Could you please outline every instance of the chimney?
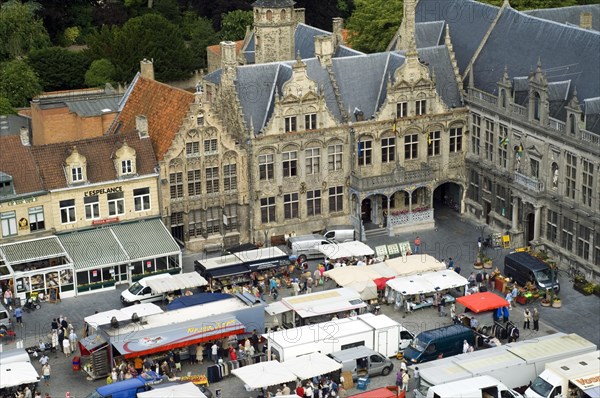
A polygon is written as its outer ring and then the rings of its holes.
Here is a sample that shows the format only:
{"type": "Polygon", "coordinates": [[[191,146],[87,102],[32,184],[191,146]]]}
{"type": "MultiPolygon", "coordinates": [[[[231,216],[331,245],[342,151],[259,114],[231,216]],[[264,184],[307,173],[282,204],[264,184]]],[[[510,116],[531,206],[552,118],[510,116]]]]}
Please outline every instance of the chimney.
{"type": "Polygon", "coordinates": [[[140,68],[141,76],[145,78],[150,80],[154,80],[155,79],[154,75],[153,62],[152,60],[148,60],[144,58],[140,63],[140,68]]]}
{"type": "Polygon", "coordinates": [[[322,35],[318,36],[315,36],[315,54],[320,62],[322,67],[325,67],[331,65],[331,58],[332,60],[334,50],[332,37],[328,35],[322,35]]]}
{"type": "Polygon", "coordinates": [[[30,135],[28,127],[22,126],[20,129],[20,136],[21,142],[23,146],[30,146],[30,135]]]}
{"type": "Polygon", "coordinates": [[[584,29],[592,29],[592,25],[593,19],[592,12],[581,12],[580,17],[580,27],[584,29]]]}
{"type": "Polygon", "coordinates": [[[136,117],[136,130],[137,130],[140,137],[141,138],[147,138],[148,136],[148,121],[145,115],[139,115],[137,116],[136,117]]]}
{"type": "Polygon", "coordinates": [[[236,47],[236,43],[231,41],[224,41],[220,43],[221,61],[221,68],[226,69],[229,67],[233,67],[237,66],[236,47]]]}
{"type": "Polygon", "coordinates": [[[338,17],[334,17],[336,18],[333,18],[333,30],[332,34],[333,44],[333,48],[337,48],[339,45],[343,45],[344,44],[343,35],[343,25],[344,21],[343,18],[338,17]]]}

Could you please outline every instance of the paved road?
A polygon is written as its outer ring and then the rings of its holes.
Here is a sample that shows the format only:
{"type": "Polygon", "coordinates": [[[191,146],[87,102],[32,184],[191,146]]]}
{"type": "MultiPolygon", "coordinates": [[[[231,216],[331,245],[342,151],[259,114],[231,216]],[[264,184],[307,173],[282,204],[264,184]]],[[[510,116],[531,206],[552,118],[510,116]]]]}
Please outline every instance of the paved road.
{"type": "MultiPolygon", "coordinates": [[[[594,296],[585,297],[574,291],[567,278],[561,275],[562,294],[563,308],[557,309],[540,307],[541,319],[541,332],[521,332],[521,339],[527,339],[557,331],[570,333],[575,332],[600,346],[600,309],[598,298],[594,296]]],[[[436,213],[436,229],[418,232],[422,242],[422,251],[438,258],[453,257],[463,270],[462,275],[468,275],[473,269],[472,265],[475,258],[477,237],[492,232],[464,220],[452,211],[441,211],[436,213]]],[[[56,304],[42,303],[42,309],[24,315],[24,327],[17,330],[18,339],[24,339],[26,347],[33,344],[49,331],[52,318],[65,314],[79,332],[83,327],[83,318],[96,312],[120,307],[119,295],[124,286],[116,290],[68,299],[56,304]]],[[[82,372],[72,372],[71,367],[71,357],[66,358],[60,353],[50,358],[53,371],[51,386],[40,385],[41,392],[49,392],[52,397],[63,397],[68,390],[71,397],[84,397],[104,382],[102,381],[91,382],[86,380],[82,372]]],[[[411,314],[395,311],[393,306],[384,306],[382,312],[396,319],[413,332],[435,328],[451,323],[449,318],[440,318],[434,309],[424,309],[411,314]]],[[[223,398],[254,397],[257,393],[247,393],[237,378],[231,377],[211,386],[212,391],[220,387],[223,398]]],[[[412,242],[418,233],[410,233],[395,237],[384,237],[367,242],[372,246],[408,240],[412,242]]],[[[502,270],[503,257],[509,250],[489,249],[487,254],[502,270]]],[[[372,378],[371,388],[394,384],[394,372],[390,376],[372,378]]],[[[184,271],[193,271],[193,262],[200,255],[192,253],[184,253],[184,271]]],[[[202,373],[206,367],[184,364],[183,372],[202,373]]],[[[522,318],[522,309],[518,306],[511,314],[511,318],[520,322],[522,318]]],[[[16,347],[14,342],[8,342],[4,346],[4,350],[16,347]]],[[[288,295],[285,289],[281,295],[288,295]]]]}

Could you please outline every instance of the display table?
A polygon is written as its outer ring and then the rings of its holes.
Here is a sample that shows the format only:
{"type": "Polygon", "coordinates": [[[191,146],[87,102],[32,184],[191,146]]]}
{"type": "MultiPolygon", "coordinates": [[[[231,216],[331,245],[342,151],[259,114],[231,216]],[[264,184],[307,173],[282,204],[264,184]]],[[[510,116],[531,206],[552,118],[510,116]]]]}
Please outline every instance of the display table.
{"type": "Polygon", "coordinates": [[[503,278],[496,278],[495,281],[495,290],[499,291],[503,293],[506,287],[507,283],[507,281],[503,278]]]}

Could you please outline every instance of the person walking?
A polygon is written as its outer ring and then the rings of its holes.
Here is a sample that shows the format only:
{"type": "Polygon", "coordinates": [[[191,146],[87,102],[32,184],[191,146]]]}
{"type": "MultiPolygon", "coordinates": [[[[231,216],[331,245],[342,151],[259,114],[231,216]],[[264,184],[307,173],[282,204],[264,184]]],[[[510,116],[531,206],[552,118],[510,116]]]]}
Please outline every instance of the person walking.
{"type": "Polygon", "coordinates": [[[524,324],[523,329],[530,329],[530,322],[532,317],[531,313],[527,307],[524,312],[524,324]]]}
{"type": "Polygon", "coordinates": [[[59,326],[58,322],[56,318],[55,317],[51,323],[51,331],[57,331],[59,327],[59,326]]]}
{"type": "Polygon", "coordinates": [[[50,365],[51,364],[47,363],[42,367],[42,375],[46,386],[49,386],[50,381],[51,371],[50,365]]]}
{"type": "Polygon", "coordinates": [[[509,304],[508,307],[509,310],[512,310],[512,303],[513,297],[511,293],[512,292],[508,292],[505,297],[505,299],[508,303],[509,304]]]}
{"type": "Polygon", "coordinates": [[[4,302],[9,308],[12,306],[12,302],[13,296],[12,291],[10,288],[6,288],[8,289],[4,292],[4,302]]]}
{"type": "Polygon", "coordinates": [[[56,351],[60,349],[59,347],[59,343],[57,330],[53,330],[51,340],[52,348],[56,351]]]}
{"type": "Polygon", "coordinates": [[[403,372],[402,379],[402,388],[405,392],[408,391],[408,386],[410,377],[408,373],[409,372],[403,372]]]}
{"type": "Polygon", "coordinates": [[[418,254],[420,252],[421,240],[419,236],[418,235],[415,239],[414,244],[415,250],[415,254],[418,254]]]}
{"type": "Polygon", "coordinates": [[[16,323],[23,327],[22,318],[23,312],[21,308],[22,307],[17,307],[15,310],[14,314],[16,319],[16,323]]]}
{"type": "Polygon", "coordinates": [[[477,246],[478,244],[478,250],[480,254],[482,250],[482,237],[480,237],[482,236],[478,237],[477,246]]]}
{"type": "Polygon", "coordinates": [[[417,368],[416,366],[413,373],[413,377],[415,381],[415,389],[417,389],[417,391],[420,387],[420,374],[418,366],[417,368]]]}
{"type": "Polygon", "coordinates": [[[216,364],[218,360],[218,346],[215,341],[211,347],[211,354],[213,362],[216,364]]]}
{"type": "Polygon", "coordinates": [[[68,339],[69,338],[65,338],[62,342],[63,353],[65,354],[65,358],[69,356],[71,352],[70,347],[70,343],[68,339]]]}
{"type": "Polygon", "coordinates": [[[77,348],[77,342],[78,338],[76,333],[75,333],[74,329],[71,329],[68,337],[70,345],[71,351],[73,353],[75,353],[77,348]]]}
{"type": "Polygon", "coordinates": [[[539,312],[537,308],[535,308],[534,307],[532,316],[533,322],[533,330],[535,331],[539,331],[539,320],[540,316],[539,312]]]}
{"type": "Polygon", "coordinates": [[[399,369],[396,374],[396,386],[400,389],[402,389],[403,385],[402,386],[403,375],[403,371],[400,369],[399,369]]]}

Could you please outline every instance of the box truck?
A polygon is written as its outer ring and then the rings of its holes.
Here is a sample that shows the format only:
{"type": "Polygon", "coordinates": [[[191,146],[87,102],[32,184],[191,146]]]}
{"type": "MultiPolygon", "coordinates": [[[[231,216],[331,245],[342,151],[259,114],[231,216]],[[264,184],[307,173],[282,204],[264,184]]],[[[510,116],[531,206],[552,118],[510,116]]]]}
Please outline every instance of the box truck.
{"type": "Polygon", "coordinates": [[[471,379],[463,380],[437,386],[431,387],[428,392],[427,398],[515,398],[519,398],[523,396],[515,391],[508,388],[506,385],[490,376],[480,376],[471,379]]]}
{"type": "Polygon", "coordinates": [[[277,331],[264,334],[272,359],[283,361],[314,352],[320,352],[326,354],[359,346],[364,346],[374,350],[387,357],[395,356],[400,348],[408,346],[413,338],[412,334],[395,321],[384,315],[366,314],[356,317],[337,319],[322,323],[277,331]]]}
{"type": "Polygon", "coordinates": [[[567,397],[598,397],[600,392],[600,351],[595,351],[583,355],[577,356],[546,364],[545,370],[537,377],[526,391],[525,396],[529,398],[551,398],[560,396],[567,397]]]}
{"type": "Polygon", "coordinates": [[[430,387],[440,385],[484,375],[491,376],[507,385],[511,389],[523,392],[532,381],[544,370],[547,363],[559,360],[564,360],[573,356],[597,351],[596,345],[575,334],[556,333],[555,334],[477,351],[418,365],[421,379],[421,386],[417,396],[421,397],[426,396],[430,387]]]}

